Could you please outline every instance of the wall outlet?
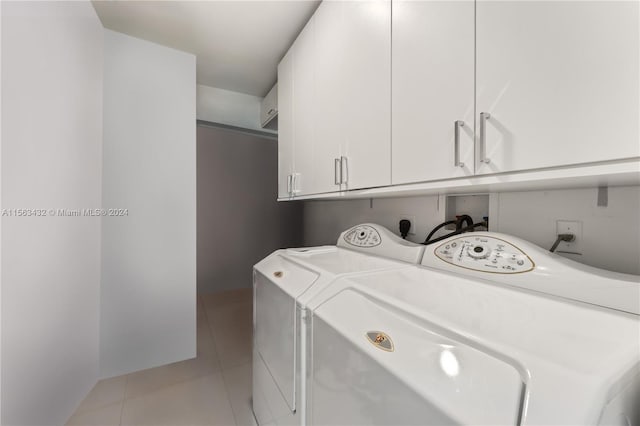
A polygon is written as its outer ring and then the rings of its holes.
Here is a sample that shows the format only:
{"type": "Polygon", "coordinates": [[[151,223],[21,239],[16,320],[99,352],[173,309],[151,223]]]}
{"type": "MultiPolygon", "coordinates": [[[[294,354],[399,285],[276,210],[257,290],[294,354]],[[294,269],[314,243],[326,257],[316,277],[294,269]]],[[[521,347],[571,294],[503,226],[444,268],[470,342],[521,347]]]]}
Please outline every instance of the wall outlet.
{"type": "Polygon", "coordinates": [[[575,235],[575,240],[571,242],[561,242],[556,251],[557,252],[565,252],[577,254],[582,254],[582,221],[556,220],[556,236],[560,234],[571,234],[575,235]]]}
{"type": "Polygon", "coordinates": [[[416,216],[414,215],[405,214],[401,214],[398,218],[396,222],[396,233],[400,231],[399,230],[398,225],[401,220],[405,219],[410,221],[411,222],[411,226],[409,230],[408,235],[415,235],[417,231],[415,231],[417,226],[416,221],[416,216]]]}

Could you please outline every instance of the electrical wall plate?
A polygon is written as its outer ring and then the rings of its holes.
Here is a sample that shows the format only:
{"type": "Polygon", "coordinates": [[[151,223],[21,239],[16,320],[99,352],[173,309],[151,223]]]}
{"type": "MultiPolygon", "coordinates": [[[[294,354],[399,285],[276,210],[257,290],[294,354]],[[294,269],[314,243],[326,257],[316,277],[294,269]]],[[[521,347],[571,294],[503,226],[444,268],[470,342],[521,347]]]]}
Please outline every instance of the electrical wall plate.
{"type": "Polygon", "coordinates": [[[561,241],[556,251],[561,253],[563,252],[575,254],[582,254],[582,221],[560,220],[556,220],[556,236],[560,234],[571,234],[575,235],[575,240],[571,242],[561,241]]]}

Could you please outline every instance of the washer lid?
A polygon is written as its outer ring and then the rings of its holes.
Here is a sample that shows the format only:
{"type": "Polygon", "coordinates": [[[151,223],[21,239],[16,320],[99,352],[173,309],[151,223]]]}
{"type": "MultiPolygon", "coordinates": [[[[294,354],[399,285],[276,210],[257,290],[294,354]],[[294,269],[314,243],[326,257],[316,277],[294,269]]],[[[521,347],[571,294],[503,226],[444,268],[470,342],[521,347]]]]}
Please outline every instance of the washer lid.
{"type": "Polygon", "coordinates": [[[285,256],[280,253],[276,252],[255,265],[254,270],[263,275],[266,279],[271,281],[285,293],[294,299],[304,292],[316,282],[320,276],[318,272],[290,260],[285,256]]]}
{"type": "Polygon", "coordinates": [[[517,424],[524,388],[521,374],[516,367],[495,353],[491,354],[457,336],[447,335],[410,315],[368,297],[356,289],[348,289],[337,294],[314,312],[313,323],[313,397],[312,416],[315,424],[331,424],[338,422],[349,424],[419,424],[424,419],[430,419],[432,424],[485,424],[500,425],[517,424]]]}
{"type": "Polygon", "coordinates": [[[289,259],[321,273],[335,275],[356,273],[360,272],[395,268],[407,266],[406,263],[391,259],[362,253],[334,246],[326,247],[322,247],[299,249],[286,249],[283,254],[289,259]]]}

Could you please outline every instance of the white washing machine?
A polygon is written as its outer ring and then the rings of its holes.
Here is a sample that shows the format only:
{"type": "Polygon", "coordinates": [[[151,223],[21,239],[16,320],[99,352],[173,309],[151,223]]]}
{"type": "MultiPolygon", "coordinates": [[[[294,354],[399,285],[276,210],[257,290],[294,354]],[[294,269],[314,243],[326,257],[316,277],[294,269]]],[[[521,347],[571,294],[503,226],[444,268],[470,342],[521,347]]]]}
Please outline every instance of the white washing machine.
{"type": "Polygon", "coordinates": [[[427,248],[421,266],[341,277],[325,288],[306,304],[310,314],[306,422],[313,425],[422,425],[469,424],[576,425],[594,424],[640,425],[640,289],[637,276],[617,274],[591,268],[564,259],[517,238],[491,233],[470,233],[450,238],[427,248]]]}
{"type": "Polygon", "coordinates": [[[307,343],[304,324],[306,319],[306,301],[338,277],[370,271],[397,270],[419,263],[424,251],[424,246],[408,242],[396,236],[386,229],[375,224],[362,224],[343,232],[339,238],[336,246],[278,250],[254,266],[254,320],[253,377],[253,393],[252,402],[254,413],[259,424],[302,424],[306,416],[304,412],[306,368],[305,364],[307,343]]]}

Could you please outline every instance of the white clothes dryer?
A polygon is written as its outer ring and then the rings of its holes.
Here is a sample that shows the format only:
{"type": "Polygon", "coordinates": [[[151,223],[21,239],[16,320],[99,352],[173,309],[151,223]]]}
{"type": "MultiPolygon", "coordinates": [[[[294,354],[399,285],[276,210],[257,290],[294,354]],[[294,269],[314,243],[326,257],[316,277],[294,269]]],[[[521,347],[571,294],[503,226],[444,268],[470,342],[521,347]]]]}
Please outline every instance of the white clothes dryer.
{"type": "Polygon", "coordinates": [[[384,228],[374,224],[362,224],[343,232],[334,246],[278,250],[254,266],[254,312],[253,387],[252,408],[259,424],[303,424],[305,417],[306,341],[305,336],[306,302],[337,277],[351,275],[369,271],[379,271],[405,268],[420,262],[424,251],[424,246],[405,241],[384,228]]]}

